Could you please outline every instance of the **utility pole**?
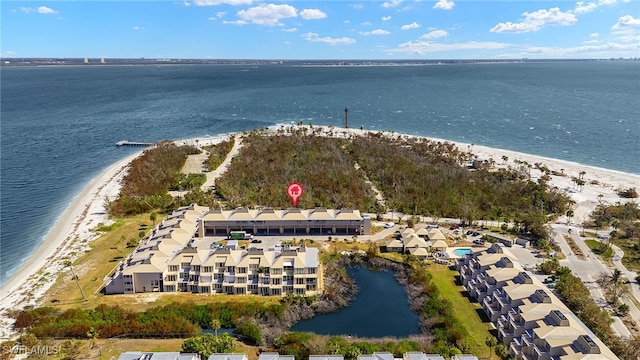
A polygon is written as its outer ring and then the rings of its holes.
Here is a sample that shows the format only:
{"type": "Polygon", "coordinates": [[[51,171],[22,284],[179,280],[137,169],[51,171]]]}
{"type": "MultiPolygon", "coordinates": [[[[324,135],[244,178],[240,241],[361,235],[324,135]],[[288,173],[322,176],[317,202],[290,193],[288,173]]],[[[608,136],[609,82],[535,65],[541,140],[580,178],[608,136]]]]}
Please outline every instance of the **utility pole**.
{"type": "Polygon", "coordinates": [[[349,110],[347,106],[344,111],[345,111],[345,128],[349,128],[348,123],[348,112],[349,110]]]}

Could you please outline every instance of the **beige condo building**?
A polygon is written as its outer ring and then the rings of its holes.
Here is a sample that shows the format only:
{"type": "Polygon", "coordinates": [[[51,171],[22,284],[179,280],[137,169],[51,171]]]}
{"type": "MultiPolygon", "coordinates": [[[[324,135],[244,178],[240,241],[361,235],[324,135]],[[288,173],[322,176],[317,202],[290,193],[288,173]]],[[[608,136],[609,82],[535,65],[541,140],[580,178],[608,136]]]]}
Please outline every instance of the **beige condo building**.
{"type": "Polygon", "coordinates": [[[214,239],[201,236],[204,220],[209,212],[208,208],[193,204],[176,210],[153,230],[134,252],[121,262],[106,282],[104,289],[105,294],[129,294],[151,292],[174,292],[279,295],[290,293],[304,296],[317,294],[323,287],[322,267],[319,261],[318,249],[303,247],[282,247],[270,249],[251,248],[246,250],[217,247],[214,239]]]}

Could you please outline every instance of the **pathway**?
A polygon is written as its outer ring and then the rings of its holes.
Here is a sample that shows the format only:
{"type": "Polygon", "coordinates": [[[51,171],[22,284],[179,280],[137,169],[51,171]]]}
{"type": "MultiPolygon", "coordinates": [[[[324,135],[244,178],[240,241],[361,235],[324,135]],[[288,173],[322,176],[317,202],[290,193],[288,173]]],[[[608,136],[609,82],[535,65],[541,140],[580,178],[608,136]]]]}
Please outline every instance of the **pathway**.
{"type": "MultiPolygon", "coordinates": [[[[610,310],[612,309],[606,300],[602,291],[595,281],[601,273],[612,273],[591,251],[577,233],[577,229],[561,224],[552,225],[555,241],[560,247],[562,252],[567,256],[566,259],[560,261],[561,265],[569,267],[576,276],[580,277],[583,282],[590,292],[595,302],[603,308],[610,310]],[[571,250],[564,237],[566,235],[570,236],[585,255],[586,259],[582,260],[577,257],[571,250]],[[572,234],[567,231],[572,228],[572,234]]],[[[620,318],[616,316],[612,316],[613,321],[612,328],[616,333],[624,338],[628,338],[632,335],[620,318]]],[[[630,310],[629,314],[636,322],[640,320],[640,312],[630,300],[624,299],[625,303],[628,303],[630,310]]]]}
{"type": "Polygon", "coordinates": [[[228,168],[233,158],[238,154],[240,149],[243,145],[241,137],[236,137],[234,144],[232,148],[227,155],[224,161],[214,170],[207,173],[206,180],[204,184],[200,187],[204,191],[211,190],[215,188],[215,180],[223,174],[228,168]]]}

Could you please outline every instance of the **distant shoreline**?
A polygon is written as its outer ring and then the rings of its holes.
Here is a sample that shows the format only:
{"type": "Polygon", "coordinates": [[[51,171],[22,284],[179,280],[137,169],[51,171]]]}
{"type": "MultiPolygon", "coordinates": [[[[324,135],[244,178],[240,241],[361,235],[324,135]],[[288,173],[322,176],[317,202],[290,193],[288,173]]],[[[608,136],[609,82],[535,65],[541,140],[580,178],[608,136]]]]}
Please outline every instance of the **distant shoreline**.
{"type": "Polygon", "coordinates": [[[445,59],[423,60],[406,59],[392,60],[368,59],[334,59],[330,60],[310,59],[306,60],[278,59],[183,59],[175,58],[157,59],[95,58],[0,58],[0,67],[43,66],[105,66],[160,65],[235,65],[239,66],[262,65],[307,66],[410,66],[437,65],[470,64],[501,64],[524,63],[560,63],[583,62],[640,62],[640,58],[632,59],[500,59],[445,59]]]}
{"type": "MultiPolygon", "coordinates": [[[[87,183],[59,217],[40,245],[0,288],[0,315],[11,309],[20,309],[30,303],[36,304],[55,281],[65,259],[72,253],[79,255],[89,248],[87,243],[98,236],[91,231],[101,222],[106,222],[108,218],[104,205],[104,198],[115,198],[119,193],[121,181],[130,162],[142,153],[141,151],[118,161],[87,183]],[[44,277],[37,275],[44,268],[51,274],[43,283],[44,277]]],[[[387,131],[348,129],[335,127],[314,125],[313,127],[323,129],[321,136],[329,136],[327,131],[332,130],[336,137],[382,132],[389,136],[412,137],[451,143],[463,150],[467,149],[478,157],[486,159],[492,158],[498,168],[511,166],[517,158],[532,164],[541,163],[555,171],[562,171],[566,176],[551,175],[550,185],[567,191],[576,203],[573,219],[578,223],[584,221],[601,199],[610,203],[623,200],[617,195],[616,190],[620,188],[638,187],[640,183],[640,175],[585,165],[578,163],[512,151],[428,137],[410,135],[387,131]],[[582,191],[570,191],[574,187],[570,178],[584,171],[587,183],[582,191]],[[508,157],[509,161],[503,162],[502,156],[508,157]],[[590,180],[597,180],[599,184],[593,184],[590,180]]],[[[179,140],[174,141],[181,143],[193,142],[197,139],[201,146],[218,142],[232,134],[242,135],[242,131],[214,136],[179,140]]],[[[13,334],[11,324],[6,316],[0,316],[0,338],[13,334]]],[[[274,131],[281,127],[290,128],[309,127],[290,124],[278,124],[267,128],[274,131]]],[[[543,174],[534,167],[531,171],[532,179],[537,178],[543,174]]]]}

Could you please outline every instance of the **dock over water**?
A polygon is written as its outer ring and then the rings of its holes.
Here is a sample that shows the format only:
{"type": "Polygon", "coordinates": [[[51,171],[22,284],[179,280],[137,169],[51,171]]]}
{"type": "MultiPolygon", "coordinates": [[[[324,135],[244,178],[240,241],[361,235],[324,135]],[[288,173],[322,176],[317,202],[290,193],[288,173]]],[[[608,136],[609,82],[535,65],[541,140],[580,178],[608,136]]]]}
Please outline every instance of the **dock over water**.
{"type": "Polygon", "coordinates": [[[116,143],[116,146],[150,146],[154,144],[155,143],[139,142],[133,142],[125,140],[123,140],[116,143]]]}

